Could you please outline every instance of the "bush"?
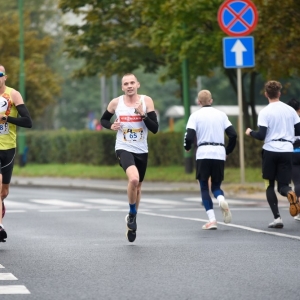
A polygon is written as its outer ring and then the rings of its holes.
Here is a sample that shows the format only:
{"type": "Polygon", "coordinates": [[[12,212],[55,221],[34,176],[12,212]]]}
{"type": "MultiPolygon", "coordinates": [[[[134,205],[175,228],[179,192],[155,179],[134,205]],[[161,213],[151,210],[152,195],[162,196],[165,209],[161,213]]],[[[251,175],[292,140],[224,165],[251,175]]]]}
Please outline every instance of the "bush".
{"type": "MultiPolygon", "coordinates": [[[[86,130],[78,131],[67,131],[30,131],[26,132],[26,142],[29,149],[28,156],[28,162],[32,162],[41,164],[54,163],[79,163],[95,165],[113,165],[117,164],[114,147],[115,143],[116,133],[111,131],[105,130],[99,132],[86,130]]],[[[148,139],[149,151],[149,157],[148,166],[159,166],[184,165],[184,152],[183,143],[184,133],[176,132],[168,132],[166,133],[160,132],[156,134],[149,133],[148,139]]],[[[262,142],[255,140],[252,138],[245,136],[244,141],[245,167],[261,167],[261,154],[262,142]]],[[[239,140],[237,144],[232,154],[230,154],[226,162],[227,167],[240,167],[239,152],[239,140]]]]}

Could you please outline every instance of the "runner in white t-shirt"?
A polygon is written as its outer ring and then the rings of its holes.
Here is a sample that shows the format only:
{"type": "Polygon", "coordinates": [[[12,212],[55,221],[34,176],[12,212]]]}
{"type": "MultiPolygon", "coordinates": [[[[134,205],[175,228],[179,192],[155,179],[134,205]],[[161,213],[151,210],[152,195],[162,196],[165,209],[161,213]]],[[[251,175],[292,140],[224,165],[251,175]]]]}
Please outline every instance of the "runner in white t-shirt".
{"type": "Polygon", "coordinates": [[[226,114],[212,107],[211,105],[213,101],[210,91],[206,90],[201,90],[198,94],[198,104],[203,107],[190,115],[186,128],[186,132],[184,140],[184,147],[186,151],[190,151],[192,145],[196,137],[197,142],[196,165],[196,178],[199,182],[201,191],[202,201],[207,213],[209,221],[201,228],[206,230],[217,229],[217,223],[213,207],[213,203],[209,193],[209,178],[211,178],[211,190],[214,196],[218,201],[223,214],[224,222],[227,223],[231,222],[231,213],[229,209],[228,204],[224,197],[224,193],[221,188],[221,184],[224,178],[224,168],[226,156],[232,152],[235,147],[237,135],[235,130],[228,118],[226,114]],[[225,142],[224,131],[230,140],[225,148],[225,142]]]}
{"type": "Polygon", "coordinates": [[[295,193],[289,185],[291,181],[292,171],[292,163],[293,143],[295,135],[300,135],[300,122],[299,117],[294,109],[288,105],[280,101],[281,90],[282,86],[278,81],[268,81],[265,85],[265,97],[268,99],[269,103],[265,108],[261,110],[258,116],[258,124],[259,130],[257,131],[247,128],[245,134],[259,140],[264,140],[262,155],[262,175],[266,185],[266,196],[274,217],[274,221],[269,224],[268,228],[282,228],[283,224],[278,207],[278,200],[275,191],[275,181],[277,181],[277,189],[280,194],[288,198],[290,205],[290,214],[295,217],[300,211],[300,205],[297,197],[295,193]]]}
{"type": "Polygon", "coordinates": [[[141,187],[146,172],[148,156],[148,146],[147,142],[148,130],[154,133],[158,132],[158,123],[153,101],[150,97],[143,95],[139,95],[137,91],[140,85],[135,75],[130,73],[123,76],[122,81],[122,88],[124,95],[111,100],[106,110],[101,118],[101,125],[106,128],[117,132],[115,148],[116,154],[120,165],[126,173],[128,180],[127,194],[129,203],[129,213],[125,219],[127,226],[127,231],[126,235],[129,242],[133,242],[136,238],[136,232],[137,228],[136,219],[137,212],[141,197],[141,187]],[[114,114],[117,117],[114,123],[109,122],[114,114]]]}

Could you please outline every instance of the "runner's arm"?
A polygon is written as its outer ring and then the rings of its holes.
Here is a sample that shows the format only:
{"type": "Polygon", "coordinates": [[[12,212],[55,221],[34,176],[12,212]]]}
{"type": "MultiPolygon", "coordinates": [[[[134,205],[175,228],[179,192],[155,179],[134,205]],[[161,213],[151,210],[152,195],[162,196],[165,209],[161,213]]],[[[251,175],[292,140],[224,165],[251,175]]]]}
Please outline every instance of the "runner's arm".
{"type": "Polygon", "coordinates": [[[193,143],[194,143],[196,135],[196,131],[193,129],[189,128],[188,127],[184,137],[184,147],[186,151],[189,151],[191,148],[193,143]]]}
{"type": "Polygon", "coordinates": [[[145,115],[145,117],[142,116],[142,118],[145,124],[149,131],[150,130],[154,134],[158,132],[159,125],[157,120],[157,116],[155,111],[151,111],[145,115]]]}
{"type": "Polygon", "coordinates": [[[267,131],[267,127],[263,126],[259,126],[259,130],[257,131],[253,131],[253,129],[250,133],[251,136],[256,139],[259,140],[263,141],[265,139],[267,131]]]}
{"type": "Polygon", "coordinates": [[[234,149],[236,144],[237,134],[233,126],[230,126],[226,128],[225,132],[229,139],[228,144],[225,148],[226,152],[226,155],[230,154],[234,149]]]}
{"type": "Polygon", "coordinates": [[[110,121],[112,117],[115,113],[116,108],[118,104],[118,98],[113,98],[115,99],[111,100],[107,107],[107,109],[103,114],[100,120],[101,125],[105,128],[110,129],[113,123],[110,122],[110,121]]]}
{"type": "Polygon", "coordinates": [[[100,120],[101,125],[105,128],[110,129],[111,129],[112,123],[110,121],[112,117],[114,114],[109,112],[107,109],[102,116],[100,120]]]}
{"type": "Polygon", "coordinates": [[[2,118],[6,118],[6,122],[19,126],[19,127],[32,128],[32,121],[28,110],[25,105],[26,104],[19,104],[21,105],[17,105],[16,108],[20,117],[15,117],[7,116],[7,119],[5,116],[1,118],[4,119],[2,118]]]}
{"type": "Polygon", "coordinates": [[[300,122],[294,125],[295,131],[295,136],[300,136],[300,122]]]}

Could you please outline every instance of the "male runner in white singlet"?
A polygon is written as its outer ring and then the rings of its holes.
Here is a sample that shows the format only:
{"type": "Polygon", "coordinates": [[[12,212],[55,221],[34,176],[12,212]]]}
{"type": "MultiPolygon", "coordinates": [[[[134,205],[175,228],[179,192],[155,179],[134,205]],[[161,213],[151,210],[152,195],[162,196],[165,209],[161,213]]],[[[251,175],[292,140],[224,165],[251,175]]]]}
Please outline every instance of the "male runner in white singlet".
{"type": "Polygon", "coordinates": [[[137,231],[136,217],[141,197],[141,186],[146,172],[148,156],[148,144],[147,142],[148,130],[156,134],[158,130],[158,123],[153,101],[150,97],[143,95],[139,95],[137,91],[140,85],[135,75],[130,73],[123,76],[122,81],[122,85],[123,95],[110,101],[106,110],[101,118],[101,125],[105,128],[117,131],[115,149],[120,165],[126,173],[128,180],[128,185],[127,192],[129,204],[129,213],[126,217],[127,229],[127,237],[129,242],[133,242],[136,238],[136,229],[137,231]],[[116,119],[114,123],[109,122],[115,113],[116,119]]]}

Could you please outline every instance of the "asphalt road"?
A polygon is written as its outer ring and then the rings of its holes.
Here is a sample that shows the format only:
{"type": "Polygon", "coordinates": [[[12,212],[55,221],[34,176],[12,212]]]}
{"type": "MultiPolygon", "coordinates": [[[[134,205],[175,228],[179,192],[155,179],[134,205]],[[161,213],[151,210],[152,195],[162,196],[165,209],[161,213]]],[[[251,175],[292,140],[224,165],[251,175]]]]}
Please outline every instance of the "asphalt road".
{"type": "Polygon", "coordinates": [[[8,234],[7,243],[0,244],[0,299],[44,300],[103,299],[221,299],[225,300],[282,299],[298,300],[300,296],[298,285],[299,269],[300,223],[289,216],[288,205],[283,203],[280,209],[284,223],[284,229],[273,230],[266,227],[272,220],[272,214],[264,201],[229,199],[233,220],[231,224],[223,224],[221,214],[217,206],[218,231],[205,231],[200,228],[208,220],[198,197],[182,194],[144,195],[137,219],[138,227],[136,242],[130,244],[126,239],[124,218],[128,211],[128,207],[125,193],[104,193],[64,189],[20,188],[14,187],[6,201],[7,211],[4,221],[8,234]]]}

